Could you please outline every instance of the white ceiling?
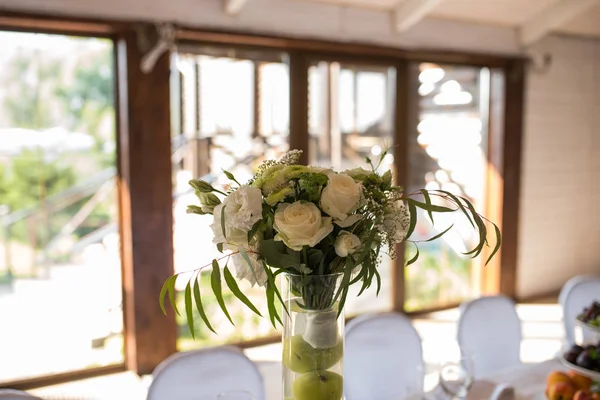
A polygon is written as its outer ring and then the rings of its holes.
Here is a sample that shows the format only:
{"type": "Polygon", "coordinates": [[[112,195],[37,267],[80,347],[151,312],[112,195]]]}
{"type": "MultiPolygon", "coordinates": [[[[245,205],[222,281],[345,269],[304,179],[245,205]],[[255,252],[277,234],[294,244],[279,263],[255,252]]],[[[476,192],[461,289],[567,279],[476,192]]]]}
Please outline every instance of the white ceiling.
{"type": "MultiPolygon", "coordinates": [[[[459,21],[465,21],[483,24],[518,28],[560,3],[573,3],[574,7],[583,2],[593,5],[586,6],[584,11],[552,30],[553,32],[600,37],[600,1],[572,0],[439,0],[432,10],[427,13],[427,17],[431,17],[459,21]]],[[[304,0],[313,1],[383,10],[392,12],[399,6],[412,0],[304,0]]],[[[426,2],[428,0],[413,0],[426,2]]]]}

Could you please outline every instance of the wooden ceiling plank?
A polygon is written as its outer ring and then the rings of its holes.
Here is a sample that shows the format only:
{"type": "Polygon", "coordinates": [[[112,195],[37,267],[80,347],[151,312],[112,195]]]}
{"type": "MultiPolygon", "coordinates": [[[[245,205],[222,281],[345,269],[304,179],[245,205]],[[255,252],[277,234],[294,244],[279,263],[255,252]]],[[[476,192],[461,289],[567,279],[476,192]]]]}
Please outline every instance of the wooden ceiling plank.
{"type": "Polygon", "coordinates": [[[600,0],[563,0],[545,9],[535,17],[523,24],[520,28],[520,39],[522,46],[527,47],[538,41],[551,32],[556,30],[594,6],[600,4],[600,0]]]}
{"type": "Polygon", "coordinates": [[[395,16],[395,24],[397,32],[405,32],[418,23],[431,12],[443,0],[405,0],[398,4],[394,10],[395,16]]]}
{"type": "Polygon", "coordinates": [[[224,0],[224,10],[226,14],[231,15],[235,15],[239,13],[246,5],[248,1],[249,0],[224,0]]]}

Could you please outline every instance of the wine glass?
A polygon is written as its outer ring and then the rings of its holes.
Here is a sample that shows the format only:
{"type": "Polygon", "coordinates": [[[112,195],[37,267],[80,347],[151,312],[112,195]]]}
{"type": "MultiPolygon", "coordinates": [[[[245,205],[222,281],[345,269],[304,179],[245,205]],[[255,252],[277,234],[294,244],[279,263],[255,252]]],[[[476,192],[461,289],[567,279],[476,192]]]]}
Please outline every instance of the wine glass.
{"type": "Polygon", "coordinates": [[[223,392],[217,395],[217,400],[254,400],[254,396],[250,392],[241,390],[235,390],[233,391],[229,391],[223,392]]]}
{"type": "Polygon", "coordinates": [[[455,362],[449,362],[442,365],[439,374],[439,385],[447,395],[454,399],[465,399],[474,382],[474,362],[472,356],[464,356],[455,362]]]}

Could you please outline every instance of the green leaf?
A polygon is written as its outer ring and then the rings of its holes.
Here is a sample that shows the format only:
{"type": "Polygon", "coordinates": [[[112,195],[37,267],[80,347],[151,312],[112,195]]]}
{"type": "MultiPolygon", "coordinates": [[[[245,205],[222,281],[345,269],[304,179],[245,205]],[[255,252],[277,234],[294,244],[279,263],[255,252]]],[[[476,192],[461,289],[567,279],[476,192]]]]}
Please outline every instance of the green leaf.
{"type": "Polygon", "coordinates": [[[247,238],[248,238],[248,242],[251,242],[252,239],[259,229],[260,229],[261,225],[263,222],[264,221],[260,220],[253,225],[251,229],[248,233],[247,238]]]}
{"type": "Polygon", "coordinates": [[[430,242],[435,240],[439,238],[448,232],[449,230],[453,228],[454,224],[452,224],[446,229],[440,233],[424,241],[426,242],[430,242]]]}
{"type": "Polygon", "coordinates": [[[184,297],[185,301],[185,307],[188,325],[192,338],[195,339],[194,321],[193,314],[192,303],[192,299],[191,278],[186,285],[184,297]]]}
{"type": "Polygon", "coordinates": [[[223,245],[224,247],[223,243],[218,243],[216,246],[218,251],[221,253],[223,253],[223,245]]]}
{"type": "Polygon", "coordinates": [[[196,307],[202,319],[206,325],[212,332],[216,334],[216,332],[211,325],[205,312],[202,304],[200,291],[199,286],[200,273],[198,273],[195,279],[193,290],[196,307]]]}
{"type": "Polygon", "coordinates": [[[159,296],[159,304],[163,314],[167,315],[166,309],[165,306],[165,296],[167,293],[169,287],[169,283],[173,276],[167,278],[163,284],[159,296]]]}
{"type": "Polygon", "coordinates": [[[274,328],[277,329],[276,320],[282,325],[283,324],[279,316],[275,307],[275,296],[273,286],[271,282],[267,281],[266,286],[266,291],[265,289],[267,300],[267,304],[269,315],[270,320],[274,328]]]}
{"type": "Polygon", "coordinates": [[[376,229],[372,226],[371,232],[365,243],[363,251],[356,264],[357,265],[361,264],[366,258],[369,254],[371,250],[371,246],[374,239],[377,233],[377,229],[376,229]]]}
{"type": "Polygon", "coordinates": [[[419,249],[417,244],[415,242],[416,254],[407,262],[406,267],[407,267],[412,264],[416,262],[419,257],[419,249]]]}
{"type": "Polygon", "coordinates": [[[211,277],[211,287],[219,305],[225,315],[232,324],[235,325],[232,320],[227,310],[222,294],[220,267],[217,261],[213,259],[212,264],[213,267],[211,277]]]}
{"type": "Polygon", "coordinates": [[[221,219],[221,225],[223,236],[226,240],[227,239],[226,235],[225,222],[225,207],[222,207],[221,210],[221,216],[220,221],[221,219]]]}
{"type": "Polygon", "coordinates": [[[250,269],[252,272],[255,282],[258,282],[258,279],[253,265],[247,253],[243,247],[239,247],[239,251],[242,256],[242,257],[248,265],[250,269]]]}
{"type": "MultiPolygon", "coordinates": [[[[429,194],[425,189],[421,189],[420,191],[422,194],[425,200],[425,203],[429,206],[433,205],[432,204],[431,199],[429,194]]],[[[427,211],[432,223],[432,225],[434,225],[433,212],[430,210],[427,211]]]]}
{"type": "Polygon", "coordinates": [[[260,253],[261,255],[268,265],[279,268],[295,268],[301,264],[300,252],[293,252],[288,253],[282,242],[276,241],[273,239],[262,240],[260,246],[260,253]]]}
{"type": "Polygon", "coordinates": [[[189,214],[194,214],[203,215],[208,214],[202,210],[200,206],[192,205],[188,205],[187,208],[186,213],[189,214]]]}
{"type": "MultiPolygon", "coordinates": [[[[272,287],[273,287],[274,293],[276,295],[288,317],[290,317],[290,315],[286,305],[277,287],[275,280],[275,276],[269,268],[265,266],[265,271],[267,275],[268,282],[270,282],[272,287]]],[[[279,320],[280,322],[281,324],[281,320],[279,320]]]]}
{"type": "Polygon", "coordinates": [[[409,204],[411,203],[420,208],[429,212],[430,211],[442,213],[453,212],[457,210],[448,207],[430,204],[423,203],[411,198],[406,198],[406,200],[409,204]]]}
{"type": "Polygon", "coordinates": [[[176,289],[175,290],[175,285],[178,275],[174,275],[168,279],[168,293],[170,302],[172,307],[178,316],[179,314],[180,316],[175,299],[176,289]]]}
{"type": "Polygon", "coordinates": [[[439,192],[443,193],[451,198],[455,204],[459,205],[458,206],[474,228],[476,227],[471,217],[458,197],[451,193],[451,192],[443,190],[438,190],[435,192],[439,192]]]}
{"type": "Polygon", "coordinates": [[[340,304],[338,308],[337,316],[339,316],[344,304],[352,274],[352,267],[349,267],[349,265],[354,265],[354,261],[351,257],[347,257],[346,262],[344,268],[344,272],[340,286],[337,291],[332,301],[333,305],[340,297],[340,304]]]}
{"type": "Polygon", "coordinates": [[[417,220],[417,210],[415,205],[409,202],[408,201],[409,215],[410,219],[409,222],[409,226],[405,237],[408,238],[412,235],[416,226],[417,220]]]}
{"type": "Polygon", "coordinates": [[[471,213],[475,223],[477,225],[479,236],[479,242],[477,246],[472,250],[462,254],[468,255],[472,254],[472,258],[477,257],[481,252],[487,240],[487,230],[483,221],[475,209],[472,203],[466,198],[461,196],[460,199],[464,200],[471,213]]]}
{"type": "Polygon", "coordinates": [[[360,290],[357,295],[357,297],[361,295],[364,291],[370,287],[372,279],[372,270],[373,272],[372,264],[371,260],[366,260],[362,263],[364,264],[366,269],[365,274],[363,278],[363,282],[360,290]]]}
{"type": "Polygon", "coordinates": [[[233,294],[243,303],[256,314],[262,317],[262,316],[255,306],[251,302],[240,290],[237,284],[235,279],[228,268],[226,266],[224,269],[224,275],[225,281],[227,285],[233,294]]]}
{"type": "Polygon", "coordinates": [[[376,280],[376,295],[378,296],[380,292],[381,286],[381,277],[376,267],[374,270],[374,272],[376,280]]]}
{"type": "Polygon", "coordinates": [[[485,265],[487,265],[500,248],[502,240],[501,237],[501,233],[497,225],[492,223],[493,224],[496,236],[496,244],[492,252],[488,258],[485,263],[485,265]]]}

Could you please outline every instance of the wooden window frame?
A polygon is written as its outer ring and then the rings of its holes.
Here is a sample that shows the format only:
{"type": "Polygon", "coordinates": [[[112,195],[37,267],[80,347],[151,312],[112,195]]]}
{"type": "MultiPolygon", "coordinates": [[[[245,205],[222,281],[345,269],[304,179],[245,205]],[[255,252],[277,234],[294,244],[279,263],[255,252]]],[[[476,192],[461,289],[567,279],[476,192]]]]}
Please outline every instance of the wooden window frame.
{"type": "MultiPolygon", "coordinates": [[[[138,67],[143,53],[137,39],[140,29],[149,26],[133,21],[116,21],[4,12],[0,16],[0,30],[7,30],[111,38],[115,44],[117,139],[123,289],[125,352],[125,363],[1,384],[0,387],[27,389],[128,370],[147,375],[166,357],[176,352],[176,323],[172,313],[165,317],[155,301],[163,281],[173,272],[169,99],[169,56],[163,56],[150,74],[142,74],[138,67]]],[[[504,239],[497,262],[485,280],[486,291],[503,293],[514,298],[516,294],[521,146],[522,136],[526,60],[522,57],[430,50],[408,50],[363,44],[268,36],[180,27],[177,32],[177,41],[214,46],[229,46],[285,52],[289,55],[290,93],[290,148],[304,149],[303,162],[308,160],[308,66],[311,59],[328,60],[363,64],[382,63],[396,68],[396,145],[394,155],[396,160],[406,160],[406,141],[410,127],[411,85],[408,68],[409,62],[426,62],[487,67],[494,71],[500,71],[507,78],[502,88],[504,111],[502,118],[503,129],[490,129],[490,143],[497,143],[490,150],[490,161],[496,168],[502,185],[494,184],[495,195],[502,194],[500,203],[495,205],[503,231],[504,239]]],[[[403,246],[399,246],[393,276],[393,310],[403,312],[405,296],[403,246]]],[[[236,344],[242,347],[259,346],[278,340],[279,335],[236,344]]],[[[400,181],[407,176],[408,168],[405,162],[396,162],[396,171],[400,181]]],[[[408,313],[415,316],[441,308],[408,313]]]]}

